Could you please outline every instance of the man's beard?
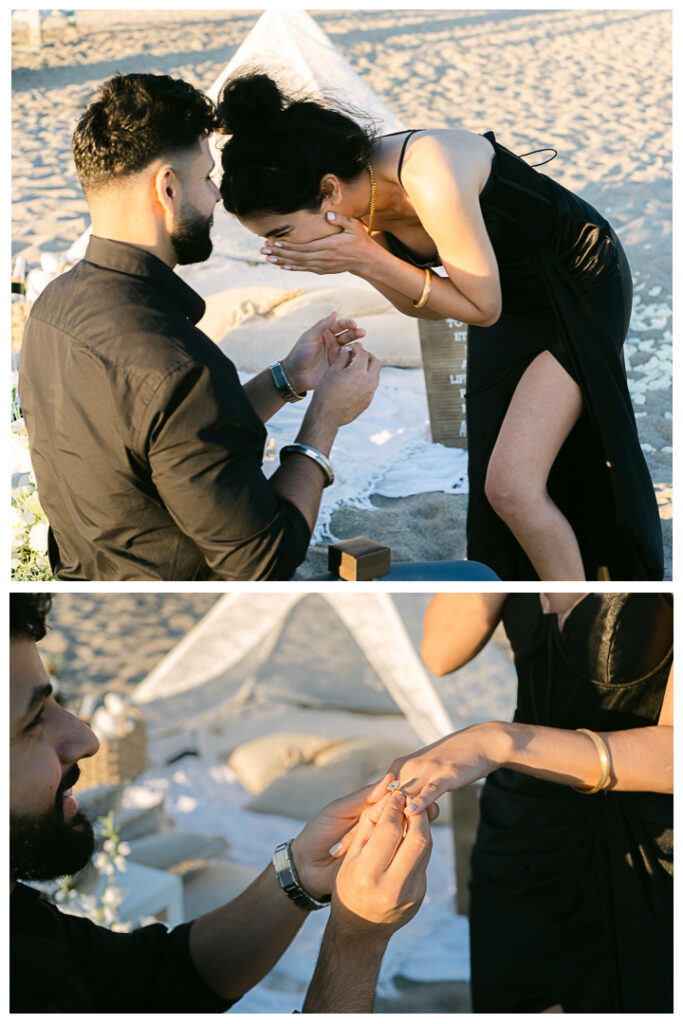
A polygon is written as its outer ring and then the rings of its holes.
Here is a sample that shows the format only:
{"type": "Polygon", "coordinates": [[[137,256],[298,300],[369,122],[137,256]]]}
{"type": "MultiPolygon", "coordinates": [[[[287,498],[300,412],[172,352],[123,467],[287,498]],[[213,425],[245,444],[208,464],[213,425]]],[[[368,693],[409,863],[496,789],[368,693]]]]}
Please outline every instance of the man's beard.
{"type": "Polygon", "coordinates": [[[81,771],[75,763],[65,775],[59,788],[54,805],[47,813],[37,818],[10,813],[10,871],[13,879],[38,880],[49,880],[79,871],[89,862],[94,852],[95,843],[92,825],[82,813],[78,812],[67,822],[64,817],[62,801],[64,792],[75,784],[81,771]]]}
{"type": "Polygon", "coordinates": [[[174,249],[178,264],[184,265],[207,261],[213,249],[210,233],[213,223],[213,214],[207,218],[201,215],[194,205],[187,203],[187,211],[183,211],[175,231],[169,236],[174,249]]]}

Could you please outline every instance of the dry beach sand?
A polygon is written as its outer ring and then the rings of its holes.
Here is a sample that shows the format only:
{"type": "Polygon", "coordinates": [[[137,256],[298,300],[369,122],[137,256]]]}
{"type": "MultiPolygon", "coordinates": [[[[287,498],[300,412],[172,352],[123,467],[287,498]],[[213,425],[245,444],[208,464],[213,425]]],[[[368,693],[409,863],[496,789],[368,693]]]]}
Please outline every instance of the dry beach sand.
{"type": "MultiPolygon", "coordinates": [[[[658,495],[665,540],[667,579],[671,576],[672,491],[671,444],[671,12],[665,10],[402,11],[377,10],[310,12],[354,68],[399,117],[412,126],[458,126],[480,133],[492,128],[504,144],[522,153],[548,144],[560,152],[547,171],[564,185],[576,190],[610,218],[624,242],[634,276],[636,301],[626,353],[641,440],[658,495]]],[[[260,12],[142,11],[78,11],[75,27],[53,18],[46,23],[42,49],[30,49],[26,32],[17,23],[13,32],[13,254],[24,253],[30,266],[37,263],[41,251],[65,251],[89,223],[71,160],[70,135],[77,115],[100,81],[115,72],[147,71],[180,75],[203,89],[209,87],[255,23],[260,12]]],[[[333,515],[332,530],[338,538],[364,534],[391,546],[393,560],[464,558],[466,495],[436,494],[394,499],[375,497],[376,511],[344,509],[333,515]]],[[[326,569],[326,545],[313,547],[298,577],[326,569]]]]}

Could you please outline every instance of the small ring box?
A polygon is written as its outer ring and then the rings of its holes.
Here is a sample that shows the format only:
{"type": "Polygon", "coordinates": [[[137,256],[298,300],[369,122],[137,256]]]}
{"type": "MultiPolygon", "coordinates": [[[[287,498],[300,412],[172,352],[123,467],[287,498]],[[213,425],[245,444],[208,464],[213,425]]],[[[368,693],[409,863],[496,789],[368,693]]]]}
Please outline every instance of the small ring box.
{"type": "Polygon", "coordinates": [[[389,547],[379,544],[364,536],[359,536],[348,540],[332,544],[328,547],[328,570],[346,581],[362,581],[371,580],[389,574],[391,566],[391,553],[389,547]]]}

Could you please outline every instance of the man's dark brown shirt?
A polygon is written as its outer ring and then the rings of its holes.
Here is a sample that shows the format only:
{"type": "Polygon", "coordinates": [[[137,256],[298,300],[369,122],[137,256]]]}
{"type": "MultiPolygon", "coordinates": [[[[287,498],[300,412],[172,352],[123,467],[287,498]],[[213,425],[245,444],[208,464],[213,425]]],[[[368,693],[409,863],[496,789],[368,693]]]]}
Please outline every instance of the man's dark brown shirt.
{"type": "Polygon", "coordinates": [[[234,365],[196,325],[204,311],[204,301],[162,261],[137,247],[92,236],[84,260],[49,285],[34,304],[25,331],[19,367],[19,388],[40,499],[50,524],[49,552],[53,571],[58,579],[104,580],[289,579],[306,554],[310,533],[304,518],[294,506],[275,495],[261,469],[266,432],[242,388],[234,365]]]}

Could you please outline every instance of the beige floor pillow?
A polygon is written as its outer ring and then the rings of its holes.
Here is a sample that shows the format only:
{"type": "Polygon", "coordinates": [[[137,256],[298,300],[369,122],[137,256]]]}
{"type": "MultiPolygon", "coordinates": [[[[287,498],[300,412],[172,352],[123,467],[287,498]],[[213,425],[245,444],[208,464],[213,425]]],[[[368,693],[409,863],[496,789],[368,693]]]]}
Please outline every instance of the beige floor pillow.
{"type": "Polygon", "coordinates": [[[355,288],[346,286],[315,289],[307,291],[261,287],[229,289],[208,297],[206,314],[198,326],[215,341],[240,370],[259,371],[285,355],[303,332],[335,310],[339,318],[351,317],[368,332],[363,344],[386,365],[412,367],[421,366],[418,321],[401,314],[378,292],[366,287],[355,288]]]}
{"type": "Polygon", "coordinates": [[[236,774],[240,782],[250,793],[259,794],[275,779],[299,764],[311,762],[315,757],[326,749],[338,746],[341,741],[330,737],[306,733],[279,732],[252,740],[235,748],[228,761],[228,765],[236,774]]]}
{"type": "Polygon", "coordinates": [[[131,851],[128,858],[136,863],[165,870],[172,870],[189,862],[204,861],[214,858],[225,858],[230,845],[225,837],[198,832],[179,830],[171,830],[135,839],[130,842],[131,851]]]}
{"type": "Polygon", "coordinates": [[[404,747],[390,741],[373,739],[349,741],[320,753],[312,764],[301,764],[275,779],[269,786],[246,805],[246,809],[263,813],[277,814],[301,820],[307,820],[331,801],[354,791],[381,778],[396,757],[408,752],[404,747]]]}

